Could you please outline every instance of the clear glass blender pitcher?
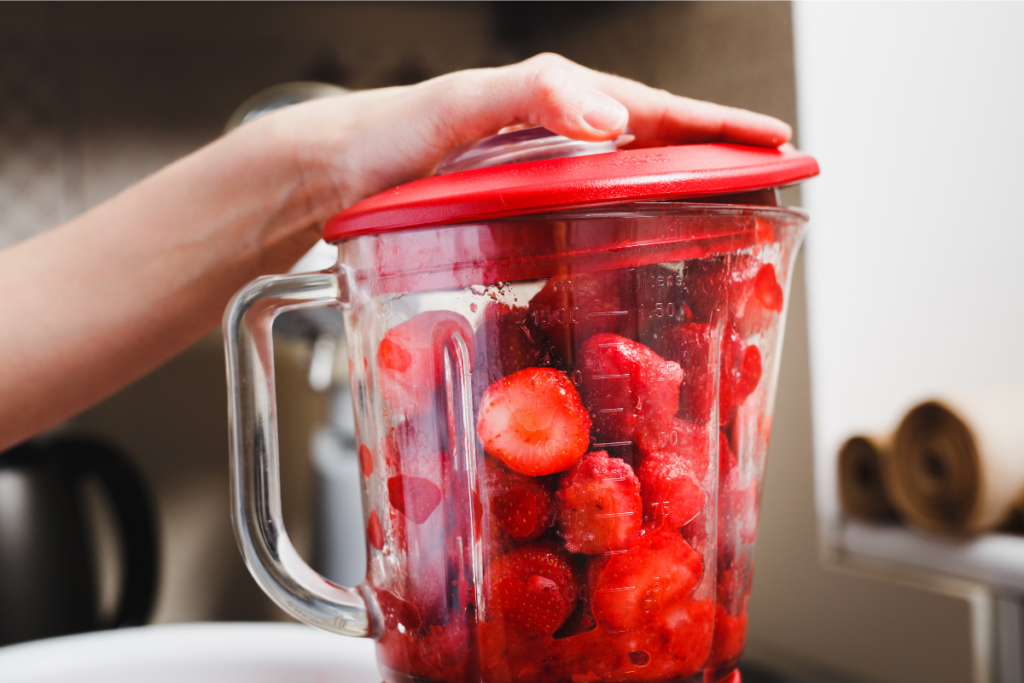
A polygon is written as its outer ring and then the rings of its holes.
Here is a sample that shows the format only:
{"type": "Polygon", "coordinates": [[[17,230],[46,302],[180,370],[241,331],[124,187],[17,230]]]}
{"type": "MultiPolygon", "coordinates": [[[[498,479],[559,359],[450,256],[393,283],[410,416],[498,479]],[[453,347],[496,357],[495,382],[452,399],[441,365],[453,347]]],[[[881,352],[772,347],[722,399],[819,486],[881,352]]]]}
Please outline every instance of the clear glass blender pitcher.
{"type": "Polygon", "coordinates": [[[789,278],[807,216],[775,205],[772,187],[817,173],[813,160],[796,152],[700,144],[472,169],[412,183],[357,204],[328,223],[326,237],[339,243],[339,265],[325,272],[258,279],[239,292],[226,314],[235,527],[246,562],[263,589],[291,615],[328,631],[376,639],[380,669],[387,682],[720,681],[732,675],[743,648],[759,494],[767,447],[789,278]],[[285,309],[333,305],[344,312],[363,481],[363,507],[369,557],[366,580],[357,588],[338,587],[311,570],[289,543],[281,517],[270,326],[285,309]]]}

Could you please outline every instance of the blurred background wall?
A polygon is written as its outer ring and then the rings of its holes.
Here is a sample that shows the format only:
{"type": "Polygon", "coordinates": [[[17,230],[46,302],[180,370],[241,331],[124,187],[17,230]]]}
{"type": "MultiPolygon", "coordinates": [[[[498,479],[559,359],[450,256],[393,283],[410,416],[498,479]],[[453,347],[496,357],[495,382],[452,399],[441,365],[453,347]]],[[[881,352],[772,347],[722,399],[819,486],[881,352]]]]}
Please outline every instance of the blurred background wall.
{"type": "MultiPolygon", "coordinates": [[[[780,117],[797,127],[791,13],[789,3],[497,3],[279,4],[76,4],[0,5],[0,246],[12,244],[102,201],[148,173],[216,137],[233,109],[255,91],[289,80],[323,80],[354,89],[412,83],[456,69],[504,64],[547,50],[684,95],[749,108],[780,117]]],[[[764,499],[747,658],[825,680],[964,682],[970,678],[968,616],[965,604],[910,589],[827,572],[818,564],[814,507],[804,271],[801,260],[793,288],[764,499]]],[[[72,426],[108,436],[133,455],[157,490],[163,540],[163,581],[156,620],[274,618],[276,612],[255,587],[238,558],[228,521],[224,371],[219,337],[214,333],[172,363],[73,421],[72,426]]],[[[302,377],[305,349],[298,345],[278,361],[284,458],[289,465],[286,515],[308,551],[310,471],[307,440],[324,409],[322,398],[309,390],[302,377]]],[[[799,194],[787,190],[786,203],[799,204],[799,194]]],[[[893,189],[859,187],[854,195],[893,189]]]]}

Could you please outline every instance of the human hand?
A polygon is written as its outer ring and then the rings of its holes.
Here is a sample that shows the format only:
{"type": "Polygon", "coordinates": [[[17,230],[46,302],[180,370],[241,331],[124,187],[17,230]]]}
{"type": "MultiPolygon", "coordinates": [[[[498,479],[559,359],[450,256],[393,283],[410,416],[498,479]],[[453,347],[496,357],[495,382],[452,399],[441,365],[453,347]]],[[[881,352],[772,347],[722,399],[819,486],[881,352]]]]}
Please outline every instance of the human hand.
{"type": "Polygon", "coordinates": [[[511,66],[455,72],[414,85],[360,92],[299,105],[260,119],[238,134],[273,136],[292,151],[291,162],[303,183],[312,222],[319,223],[361,199],[404,182],[428,175],[440,160],[456,146],[497,132],[503,127],[518,123],[541,126],[573,139],[597,141],[615,138],[629,125],[639,146],[707,142],[730,142],[776,147],[790,140],[792,129],[779,119],[739,109],[681,97],[623,78],[597,72],[554,54],[542,54],[511,66]]]}
{"type": "Polygon", "coordinates": [[[372,194],[426,175],[456,146],[494,133],[513,123],[540,125],[573,139],[596,141],[617,137],[629,123],[639,145],[725,141],[777,147],[792,135],[786,123],[759,114],[680,97],[622,78],[596,72],[555,55],[541,55],[511,66],[457,72],[411,86],[367,91],[292,106],[249,123],[170,165],[56,229],[0,253],[0,288],[12,294],[0,301],[2,319],[23,321],[0,337],[0,449],[80,411],[147,372],[188,346],[217,323],[230,296],[253,277],[286,270],[319,239],[322,224],[333,214],[372,194]]]}

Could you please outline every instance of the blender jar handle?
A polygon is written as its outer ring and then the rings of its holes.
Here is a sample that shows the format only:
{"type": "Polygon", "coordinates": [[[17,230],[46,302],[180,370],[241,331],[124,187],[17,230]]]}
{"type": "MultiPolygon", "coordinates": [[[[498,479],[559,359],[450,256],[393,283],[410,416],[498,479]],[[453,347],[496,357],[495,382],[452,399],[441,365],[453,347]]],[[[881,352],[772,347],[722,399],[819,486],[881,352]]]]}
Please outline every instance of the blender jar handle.
{"type": "Polygon", "coordinates": [[[309,274],[261,277],[245,286],[230,302],[224,318],[230,422],[232,516],[236,537],[248,568],[261,587],[282,609],[300,620],[323,629],[345,635],[364,637],[379,634],[380,618],[371,620],[368,605],[376,605],[357,588],[340,587],[315,572],[298,554],[285,531],[282,517],[275,389],[271,331],[274,318],[285,311],[322,306],[348,307],[349,290],[346,272],[340,268],[309,274]]]}

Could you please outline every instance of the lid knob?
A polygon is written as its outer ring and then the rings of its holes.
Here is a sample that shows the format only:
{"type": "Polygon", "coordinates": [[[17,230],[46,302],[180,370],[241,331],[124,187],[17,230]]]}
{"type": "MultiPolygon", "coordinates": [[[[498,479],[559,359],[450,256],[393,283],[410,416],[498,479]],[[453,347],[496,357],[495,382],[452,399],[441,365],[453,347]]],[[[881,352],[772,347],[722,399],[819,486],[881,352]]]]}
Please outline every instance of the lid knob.
{"type": "Polygon", "coordinates": [[[559,135],[539,126],[531,127],[514,126],[503,129],[498,134],[461,145],[444,157],[434,170],[434,176],[488,167],[548,159],[575,157],[614,152],[633,141],[635,137],[628,129],[621,135],[612,140],[593,142],[575,140],[559,135]]]}

